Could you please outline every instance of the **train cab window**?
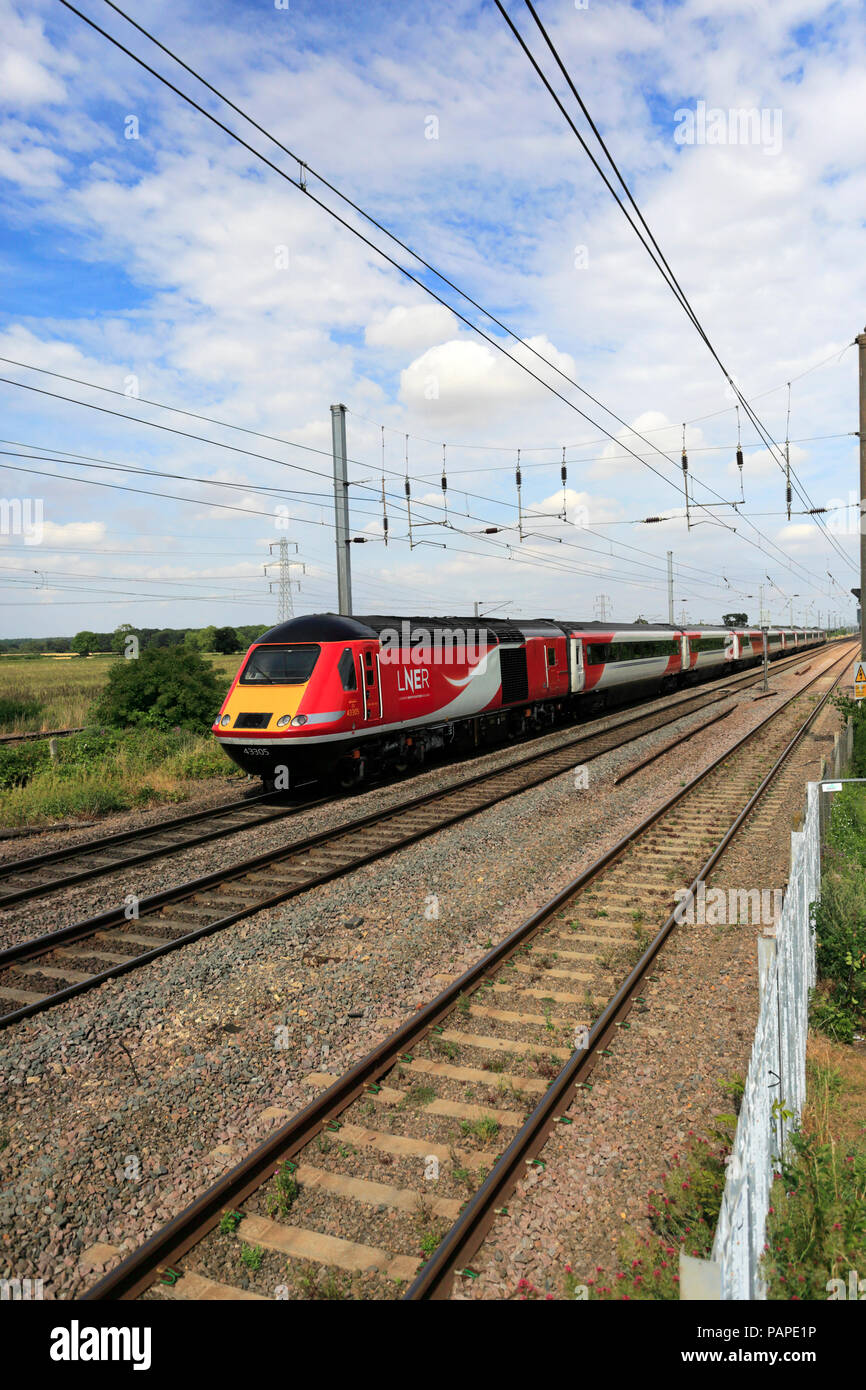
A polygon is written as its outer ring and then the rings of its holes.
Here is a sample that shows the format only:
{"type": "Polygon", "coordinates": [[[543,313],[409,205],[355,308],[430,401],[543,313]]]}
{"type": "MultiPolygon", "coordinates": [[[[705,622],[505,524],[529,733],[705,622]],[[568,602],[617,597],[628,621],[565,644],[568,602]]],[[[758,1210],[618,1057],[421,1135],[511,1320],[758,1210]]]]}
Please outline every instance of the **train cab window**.
{"type": "Polygon", "coordinates": [[[556,664],[556,652],[554,647],[547,647],[547,663],[548,667],[554,667],[556,664]]]}
{"type": "Polygon", "coordinates": [[[358,687],[354,657],[350,648],[345,648],[338,662],[338,671],[341,681],[344,691],[355,691],[358,687]]]}
{"type": "Polygon", "coordinates": [[[364,653],[365,675],[365,680],[368,687],[372,686],[374,682],[373,657],[372,651],[368,650],[364,653]]]}
{"type": "Polygon", "coordinates": [[[309,680],[320,653],[320,646],[316,644],[260,646],[253,651],[240,677],[240,684],[304,684],[309,680]]]}

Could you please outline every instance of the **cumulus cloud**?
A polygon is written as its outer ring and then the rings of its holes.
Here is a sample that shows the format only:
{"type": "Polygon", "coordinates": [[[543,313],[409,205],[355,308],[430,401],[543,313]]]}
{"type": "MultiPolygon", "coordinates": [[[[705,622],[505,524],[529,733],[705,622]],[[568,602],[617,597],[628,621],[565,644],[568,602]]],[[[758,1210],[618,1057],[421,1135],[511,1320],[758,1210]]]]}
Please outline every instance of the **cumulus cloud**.
{"type": "MultiPolygon", "coordinates": [[[[205,54],[211,72],[284,139],[303,132],[303,153],[629,424],[626,429],[512,339],[502,343],[569,400],[565,405],[434,303],[407,303],[407,283],[314,206],[147,80],[70,15],[2,0],[0,175],[17,191],[13,244],[50,226],[51,245],[1,267],[33,288],[16,301],[9,354],[119,388],[134,373],[143,393],[323,449],[311,456],[208,428],[202,432],[310,466],[319,478],[235,455],[237,480],[308,488],[310,497],[292,508],[308,561],[323,563],[315,600],[333,606],[329,404],[347,402],[353,477],[375,480],[381,460],[378,423],[389,425],[386,466],[400,472],[404,433],[410,433],[410,471],[427,477],[432,498],[444,440],[452,489],[475,493],[465,509],[493,521],[513,516],[515,450],[568,448],[570,520],[585,506],[594,525],[680,506],[680,420],[701,417],[686,433],[692,479],[734,496],[736,417],[721,374],[550,106],[507,30],[485,15],[489,43],[466,43],[479,24],[475,0],[462,0],[394,26],[373,7],[294,17],[291,32],[267,18],[160,8],[159,34],[180,52],[205,54]],[[140,112],[141,140],[123,141],[124,112],[140,112]],[[438,112],[438,139],[425,138],[427,111],[438,112]],[[646,453],[667,483],[625,452],[646,453]],[[79,286],[78,261],[100,272],[79,286]]],[[[785,381],[793,379],[793,435],[843,433],[855,394],[854,358],[797,380],[820,357],[851,340],[851,308],[866,290],[859,226],[866,193],[866,127],[855,121],[865,55],[861,17],[851,1],[788,0],[756,10],[735,0],[695,0],[652,12],[617,0],[581,13],[578,50],[573,7],[564,0],[549,19],[568,61],[592,63],[592,110],[623,167],[633,172],[642,208],[723,356],[777,438],[785,431],[785,381]],[[676,146],[673,116],[686,91],[724,108],[762,104],[783,110],[781,154],[743,146],[676,146]],[[791,26],[820,23],[820,43],[799,39],[791,26]]],[[[353,548],[356,583],[396,604],[405,594],[473,593],[553,612],[567,582],[570,612],[590,611],[598,583],[633,611],[629,556],[616,548],[616,579],[597,559],[598,578],[535,568],[492,548],[464,557],[427,547],[408,558],[399,495],[391,512],[392,545],[353,548]]],[[[164,544],[202,548],[201,572],[213,572],[212,554],[257,547],[268,522],[213,508],[215,500],[268,509],[259,493],[209,497],[196,508],[57,482],[67,519],[96,515],[112,534],[167,536],[164,544]]],[[[78,410],[2,389],[14,438],[204,473],[233,457],[78,410]]],[[[766,566],[748,526],[724,511],[739,535],[717,527],[611,528],[610,537],[663,551],[673,535],[693,589],[717,618],[721,566],[748,590],[766,566]]],[[[815,576],[842,563],[819,550],[821,534],[774,533],[757,513],[780,510],[780,473],[744,426],[748,511],[815,576]]],[[[848,494],[850,443],[794,447],[793,462],[822,482],[816,501],[848,494]]],[[[555,470],[524,492],[532,507],[556,513],[561,503],[555,470]]],[[[376,508],[361,489],[352,490],[353,526],[376,532],[376,508]]],[[[784,582],[802,592],[808,582],[801,569],[784,582]]],[[[87,608],[73,621],[101,626],[87,608]]]]}
{"type": "Polygon", "coordinates": [[[477,419],[479,414],[507,408],[509,415],[522,402],[538,402],[544,390],[515,364],[523,363],[544,380],[556,376],[549,369],[548,362],[571,376],[575,371],[574,359],[556,348],[545,335],[538,335],[520,343],[504,345],[515,360],[511,361],[488,344],[471,339],[454,339],[430,348],[413,361],[400,376],[400,396],[407,408],[426,418],[452,422],[477,419]],[[540,362],[530,349],[534,349],[544,360],[540,362]]]}
{"type": "Polygon", "coordinates": [[[431,303],[410,306],[396,305],[385,316],[370,324],[365,331],[365,340],[368,346],[397,350],[401,352],[418,352],[441,340],[450,338],[457,330],[457,321],[452,313],[442,305],[431,303]]]}

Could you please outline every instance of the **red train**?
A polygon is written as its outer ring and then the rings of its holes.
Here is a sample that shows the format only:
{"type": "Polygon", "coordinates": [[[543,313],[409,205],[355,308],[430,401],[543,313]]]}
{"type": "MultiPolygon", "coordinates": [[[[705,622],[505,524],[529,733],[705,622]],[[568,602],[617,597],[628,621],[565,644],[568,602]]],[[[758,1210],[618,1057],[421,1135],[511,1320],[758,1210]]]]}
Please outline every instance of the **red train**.
{"type": "MultiPolygon", "coordinates": [[[[657,625],[622,626],[547,620],[516,622],[499,619],[368,617],[354,618],[326,614],[299,617],[269,630],[250,648],[212,728],[215,736],[238,766],[283,790],[328,774],[346,787],[383,768],[404,769],[438,750],[461,751],[544,729],[626,700],[666,693],[689,681],[761,661],[764,636],[759,629],[675,628],[657,625]]],[[[826,634],[817,630],[774,629],[768,633],[769,657],[824,642],[826,634]]]]}

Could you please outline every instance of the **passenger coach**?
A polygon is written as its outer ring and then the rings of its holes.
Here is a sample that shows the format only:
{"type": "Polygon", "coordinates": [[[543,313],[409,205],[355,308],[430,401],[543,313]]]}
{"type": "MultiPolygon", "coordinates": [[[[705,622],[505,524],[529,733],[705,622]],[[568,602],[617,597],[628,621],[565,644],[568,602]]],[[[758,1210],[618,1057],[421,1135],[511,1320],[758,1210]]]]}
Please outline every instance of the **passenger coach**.
{"type": "MultiPolygon", "coordinates": [[[[282,790],[322,776],[334,776],[345,787],[384,767],[404,770],[438,749],[465,750],[544,729],[635,698],[663,694],[726,669],[738,669],[763,659],[763,634],[760,629],[674,628],[658,625],[616,626],[542,619],[518,623],[499,619],[371,617],[353,618],[328,614],[299,617],[269,630],[249,649],[212,729],[215,736],[238,766],[282,790]]],[[[825,641],[823,632],[779,629],[768,632],[769,657],[775,658],[791,647],[804,648],[825,641]]]]}

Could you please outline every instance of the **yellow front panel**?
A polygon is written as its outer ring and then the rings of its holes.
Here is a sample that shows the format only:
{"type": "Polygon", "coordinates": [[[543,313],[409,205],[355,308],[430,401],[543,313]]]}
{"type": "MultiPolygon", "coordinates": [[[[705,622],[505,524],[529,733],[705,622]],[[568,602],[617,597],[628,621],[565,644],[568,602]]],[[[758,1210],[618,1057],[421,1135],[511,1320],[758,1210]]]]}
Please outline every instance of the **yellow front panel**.
{"type": "Polygon", "coordinates": [[[230,697],[224,712],[231,716],[231,724],[227,727],[234,728],[236,719],[240,713],[261,713],[270,712],[272,717],[268,725],[269,729],[275,727],[276,721],[285,715],[294,716],[297,712],[307,687],[306,683],[302,685],[262,685],[258,684],[238,685],[230,697]]]}

